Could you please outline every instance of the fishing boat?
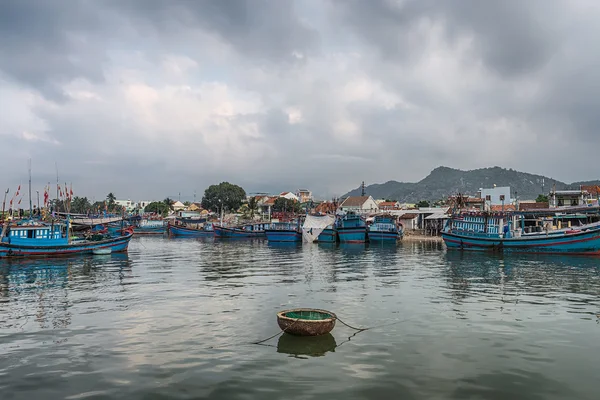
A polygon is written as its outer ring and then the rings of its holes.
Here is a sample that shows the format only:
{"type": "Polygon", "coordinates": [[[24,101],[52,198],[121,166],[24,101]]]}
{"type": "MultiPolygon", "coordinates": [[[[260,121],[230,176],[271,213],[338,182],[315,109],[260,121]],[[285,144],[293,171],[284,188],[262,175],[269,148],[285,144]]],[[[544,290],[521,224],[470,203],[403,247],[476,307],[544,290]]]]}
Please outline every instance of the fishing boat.
{"type": "Polygon", "coordinates": [[[402,238],[403,234],[402,230],[395,222],[394,218],[390,215],[376,215],[373,220],[373,223],[369,226],[368,233],[368,238],[369,242],[395,242],[402,238]]]}
{"type": "MultiPolygon", "coordinates": [[[[81,214],[75,214],[75,216],[70,216],[70,221],[71,229],[75,231],[79,231],[89,229],[99,225],[118,224],[123,218],[119,216],[102,216],[92,217],[81,214]]],[[[65,218],[67,217],[67,213],[58,213],[56,214],[65,218]]]]}
{"type": "Polygon", "coordinates": [[[538,218],[541,224],[536,224],[536,229],[526,228],[524,214],[517,212],[511,213],[466,213],[453,215],[447,222],[442,232],[442,237],[448,249],[489,251],[500,252],[519,252],[565,254],[590,255],[600,255],[600,222],[596,222],[575,226],[556,229],[551,222],[554,218],[538,218]]]}
{"type": "Polygon", "coordinates": [[[183,225],[184,224],[168,224],[168,230],[169,234],[174,237],[186,237],[191,238],[212,237],[216,234],[211,223],[206,223],[201,226],[196,227],[183,225]]]}
{"type": "Polygon", "coordinates": [[[336,227],[340,243],[365,243],[367,239],[367,228],[366,223],[362,217],[353,213],[349,213],[340,217],[339,216],[336,227]]]}
{"type": "Polygon", "coordinates": [[[269,225],[268,229],[265,229],[265,234],[269,242],[302,242],[302,231],[299,222],[276,222],[269,225]]]}
{"type": "Polygon", "coordinates": [[[270,223],[258,223],[256,224],[248,224],[240,226],[227,227],[222,225],[215,225],[214,228],[215,233],[215,237],[220,239],[229,238],[235,239],[236,238],[266,238],[265,229],[269,227],[270,223]]]}
{"type": "Polygon", "coordinates": [[[87,237],[72,239],[69,234],[70,228],[68,218],[66,223],[18,225],[11,226],[5,221],[0,238],[0,257],[23,257],[46,256],[57,256],[71,254],[91,254],[101,249],[108,249],[112,252],[119,252],[126,251],[132,236],[131,233],[120,236],[115,236],[100,234],[94,234],[87,237]]]}
{"type": "Polygon", "coordinates": [[[324,215],[312,215],[306,214],[302,229],[303,241],[311,243],[314,242],[336,242],[337,238],[337,234],[335,228],[335,216],[326,214],[324,215]]]}
{"type": "Polygon", "coordinates": [[[317,336],[327,334],[334,328],[337,317],[334,313],[325,310],[306,308],[285,310],[277,313],[277,321],[280,328],[286,333],[298,336],[317,336]]]}
{"type": "Polygon", "coordinates": [[[167,224],[163,219],[158,220],[150,219],[142,219],[138,221],[135,221],[133,225],[134,233],[138,235],[161,235],[166,233],[167,228],[167,224]]]}
{"type": "Polygon", "coordinates": [[[324,228],[317,238],[317,242],[320,243],[336,243],[338,238],[338,235],[337,230],[334,224],[331,224],[324,228]]]}

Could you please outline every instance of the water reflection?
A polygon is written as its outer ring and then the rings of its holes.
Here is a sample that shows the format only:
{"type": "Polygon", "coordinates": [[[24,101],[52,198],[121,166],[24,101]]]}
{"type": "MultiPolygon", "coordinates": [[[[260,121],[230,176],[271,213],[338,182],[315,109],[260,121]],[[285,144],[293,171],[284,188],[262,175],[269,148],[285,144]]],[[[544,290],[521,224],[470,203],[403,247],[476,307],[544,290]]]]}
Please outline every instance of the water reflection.
{"type": "Polygon", "coordinates": [[[311,337],[305,337],[295,336],[285,333],[283,333],[280,337],[277,344],[277,353],[284,353],[294,357],[304,356],[317,357],[323,356],[328,352],[334,352],[337,345],[335,338],[329,333],[323,335],[311,337]]]}
{"type": "Polygon", "coordinates": [[[68,257],[45,259],[6,259],[0,261],[0,302],[7,305],[0,310],[0,328],[22,328],[32,320],[38,323],[40,328],[64,328],[71,324],[71,309],[74,290],[84,290],[94,284],[108,278],[113,279],[116,275],[121,284],[131,273],[131,263],[127,254],[116,254],[101,255],[90,257],[68,257]]]}
{"type": "Polygon", "coordinates": [[[552,305],[561,300],[565,301],[568,312],[582,314],[582,317],[590,319],[596,315],[600,303],[597,297],[599,284],[600,262],[596,257],[531,254],[501,254],[449,251],[444,256],[446,267],[444,271],[453,302],[459,304],[472,298],[482,301],[498,301],[515,304],[526,303],[541,305],[552,305]]]}

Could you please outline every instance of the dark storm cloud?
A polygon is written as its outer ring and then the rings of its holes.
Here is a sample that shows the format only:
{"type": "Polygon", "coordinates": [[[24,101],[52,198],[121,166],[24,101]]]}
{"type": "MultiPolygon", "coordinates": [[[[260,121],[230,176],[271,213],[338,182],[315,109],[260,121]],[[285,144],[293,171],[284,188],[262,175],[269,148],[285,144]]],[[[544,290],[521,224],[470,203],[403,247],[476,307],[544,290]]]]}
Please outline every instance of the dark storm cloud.
{"type": "Polygon", "coordinates": [[[2,0],[0,4],[0,70],[22,84],[35,88],[51,98],[58,99],[65,98],[60,85],[78,77],[99,81],[103,79],[102,65],[105,60],[103,50],[93,47],[89,42],[90,36],[101,30],[109,29],[101,22],[102,13],[90,1],[74,1],[2,0]]]}
{"type": "Polygon", "coordinates": [[[238,51],[248,56],[262,59],[283,61],[291,59],[293,51],[302,52],[311,51],[317,43],[318,34],[300,21],[295,12],[295,3],[291,1],[251,0],[228,0],[224,1],[214,0],[187,1],[147,0],[115,1],[108,3],[113,7],[126,13],[130,18],[150,21],[161,30],[163,34],[185,34],[185,30],[199,28],[216,34],[226,43],[231,44],[238,51]]]}
{"type": "Polygon", "coordinates": [[[324,196],[340,194],[362,182],[417,181],[439,164],[468,169],[496,165],[551,175],[565,181],[598,178],[585,162],[563,162],[567,154],[592,160],[600,143],[597,93],[600,88],[600,53],[592,43],[597,34],[600,9],[594,2],[532,1],[270,0],[230,0],[196,1],[139,0],[76,1],[0,0],[0,136],[12,151],[4,157],[17,167],[5,175],[23,177],[30,156],[44,181],[51,176],[55,161],[76,187],[98,197],[112,190],[120,196],[156,197],[203,188],[222,179],[242,184],[249,191],[267,188],[280,191],[306,187],[324,196]]]}
{"type": "Polygon", "coordinates": [[[465,35],[471,36],[475,41],[480,55],[488,68],[501,75],[508,77],[534,71],[540,68],[550,60],[557,43],[550,27],[554,19],[548,21],[547,16],[552,13],[553,6],[544,1],[521,1],[517,0],[495,1],[464,0],[460,1],[415,0],[403,1],[379,0],[368,1],[357,0],[335,0],[334,3],[341,12],[341,22],[353,28],[354,32],[371,46],[379,48],[382,57],[408,62],[422,56],[430,31],[418,32],[419,24],[441,23],[447,39],[452,42],[465,35]]]}

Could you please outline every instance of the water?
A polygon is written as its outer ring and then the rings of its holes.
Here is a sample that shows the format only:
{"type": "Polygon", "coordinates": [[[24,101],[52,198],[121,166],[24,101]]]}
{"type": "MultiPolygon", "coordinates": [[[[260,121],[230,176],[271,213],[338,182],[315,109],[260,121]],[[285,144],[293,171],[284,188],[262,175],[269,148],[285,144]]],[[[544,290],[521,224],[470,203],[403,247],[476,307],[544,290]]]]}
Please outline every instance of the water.
{"type": "Polygon", "coordinates": [[[600,261],[595,258],[540,256],[496,256],[445,251],[441,243],[402,242],[398,247],[330,246],[275,246],[259,241],[222,242],[135,237],[127,254],[31,261],[0,261],[0,391],[2,399],[179,399],[200,398],[223,399],[383,399],[598,399],[600,360],[600,261]],[[286,335],[259,345],[247,344],[277,333],[276,311],[297,306],[322,308],[336,312],[342,320],[352,325],[369,326],[396,323],[356,334],[338,322],[331,335],[307,343],[286,335]]]}

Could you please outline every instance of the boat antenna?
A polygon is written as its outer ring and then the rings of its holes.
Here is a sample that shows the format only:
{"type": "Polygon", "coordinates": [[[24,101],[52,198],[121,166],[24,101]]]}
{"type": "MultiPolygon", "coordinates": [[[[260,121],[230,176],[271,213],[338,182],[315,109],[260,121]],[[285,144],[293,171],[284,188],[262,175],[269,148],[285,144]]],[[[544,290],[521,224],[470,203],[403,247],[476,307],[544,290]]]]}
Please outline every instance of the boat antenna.
{"type": "Polygon", "coordinates": [[[57,180],[56,178],[56,212],[58,215],[59,207],[59,176],[58,171],[57,162],[55,162],[56,176],[57,180]]]}
{"type": "Polygon", "coordinates": [[[29,203],[30,207],[29,212],[29,218],[31,221],[32,217],[32,204],[31,185],[31,167],[32,161],[30,157],[28,165],[29,167],[29,203]]]}

